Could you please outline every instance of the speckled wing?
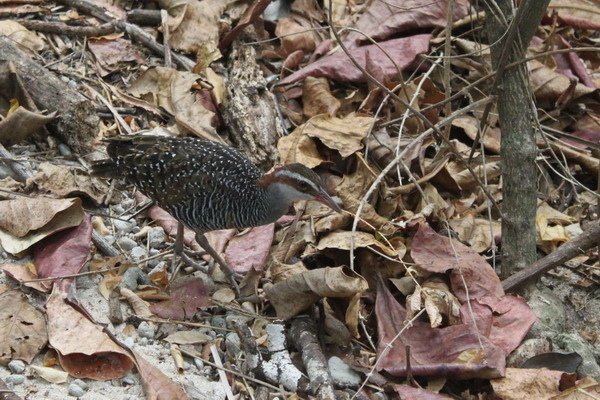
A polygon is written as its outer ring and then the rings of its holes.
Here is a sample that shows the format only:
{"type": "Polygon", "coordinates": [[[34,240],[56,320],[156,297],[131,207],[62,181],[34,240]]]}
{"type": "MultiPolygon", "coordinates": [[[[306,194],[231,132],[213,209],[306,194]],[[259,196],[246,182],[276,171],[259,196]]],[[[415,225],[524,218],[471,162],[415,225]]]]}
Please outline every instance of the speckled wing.
{"type": "Polygon", "coordinates": [[[199,228],[208,228],[210,224],[194,223],[193,218],[200,211],[212,214],[210,208],[227,206],[218,202],[232,202],[244,195],[244,188],[253,188],[262,175],[261,171],[236,149],[217,143],[195,138],[174,138],[155,136],[122,136],[110,140],[107,149],[109,155],[127,180],[134,184],[145,194],[187,224],[199,228]],[[203,210],[196,210],[201,207],[208,208],[203,210]]]}

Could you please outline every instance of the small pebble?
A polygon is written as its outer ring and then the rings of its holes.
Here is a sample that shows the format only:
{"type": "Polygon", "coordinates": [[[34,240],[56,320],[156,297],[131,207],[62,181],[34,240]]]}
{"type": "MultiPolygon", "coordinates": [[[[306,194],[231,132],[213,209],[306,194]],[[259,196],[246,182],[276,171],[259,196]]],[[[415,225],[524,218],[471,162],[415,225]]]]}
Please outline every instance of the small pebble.
{"type": "Polygon", "coordinates": [[[120,215],[124,213],[125,209],[125,207],[121,204],[117,204],[112,207],[112,211],[117,215],[120,215]]]}
{"type": "Polygon", "coordinates": [[[131,198],[126,198],[121,202],[122,208],[123,206],[126,210],[127,209],[131,208],[134,204],[134,200],[131,198]]]}
{"type": "Polygon", "coordinates": [[[138,262],[143,259],[147,258],[147,253],[145,248],[141,246],[137,246],[130,250],[130,255],[133,261],[138,262]]]}
{"type": "Polygon", "coordinates": [[[124,237],[120,237],[117,241],[118,245],[125,251],[130,251],[138,245],[136,241],[126,236],[122,236],[124,237]]]}
{"type": "Polygon", "coordinates": [[[78,385],[73,382],[69,384],[68,391],[69,395],[78,398],[82,397],[85,393],[85,390],[78,385]]]}
{"type": "Polygon", "coordinates": [[[26,365],[22,360],[13,360],[8,363],[8,367],[11,371],[12,373],[17,374],[21,374],[25,371],[26,365]]]}
{"type": "Polygon", "coordinates": [[[146,321],[142,321],[144,322],[141,322],[137,329],[139,335],[143,338],[153,339],[156,333],[156,326],[146,321]]]}
{"type": "Polygon", "coordinates": [[[88,384],[84,381],[80,379],[76,379],[71,382],[73,384],[75,384],[81,388],[85,391],[89,390],[88,389],[88,384]]]}
{"type": "Polygon", "coordinates": [[[106,235],[105,237],[104,235],[104,240],[109,244],[111,245],[115,243],[115,236],[111,235],[106,235]]]}
{"type": "Polygon", "coordinates": [[[10,375],[4,379],[7,384],[15,385],[19,385],[23,384],[25,380],[25,376],[23,375],[12,374],[10,375]]]}
{"type": "Polygon", "coordinates": [[[133,337],[127,337],[123,339],[122,342],[126,347],[130,348],[134,346],[135,342],[133,337]]]}
{"type": "Polygon", "coordinates": [[[132,267],[127,269],[123,275],[121,282],[118,286],[123,287],[133,291],[137,289],[139,279],[141,274],[143,274],[140,268],[136,267],[132,267]]]}
{"type": "Polygon", "coordinates": [[[226,315],[225,320],[226,318],[226,324],[228,328],[233,330],[235,329],[235,325],[236,323],[245,324],[251,320],[251,317],[246,316],[232,313],[226,315]]]}
{"type": "Polygon", "coordinates": [[[133,228],[136,226],[134,222],[115,219],[113,222],[115,229],[122,235],[132,232],[133,228]]]}
{"type": "Polygon", "coordinates": [[[194,358],[194,363],[198,370],[202,371],[202,370],[204,367],[205,366],[203,360],[199,358],[194,358]]]}
{"type": "Polygon", "coordinates": [[[142,337],[140,337],[138,341],[138,344],[142,346],[144,346],[148,345],[149,341],[148,338],[142,337]]]}
{"type": "Polygon", "coordinates": [[[164,246],[164,245],[166,241],[166,235],[162,227],[153,227],[148,233],[148,245],[153,248],[158,248],[164,246]]]}
{"type": "Polygon", "coordinates": [[[235,358],[239,353],[241,349],[241,345],[239,335],[235,332],[229,332],[226,336],[225,342],[225,346],[227,353],[231,358],[235,358]]]}
{"type": "Polygon", "coordinates": [[[225,329],[226,327],[226,323],[225,318],[224,318],[221,316],[213,316],[210,323],[212,327],[225,329]]]}
{"type": "Polygon", "coordinates": [[[127,375],[121,379],[121,384],[124,386],[131,386],[137,384],[137,383],[136,379],[132,376],[131,375],[127,375]]]}

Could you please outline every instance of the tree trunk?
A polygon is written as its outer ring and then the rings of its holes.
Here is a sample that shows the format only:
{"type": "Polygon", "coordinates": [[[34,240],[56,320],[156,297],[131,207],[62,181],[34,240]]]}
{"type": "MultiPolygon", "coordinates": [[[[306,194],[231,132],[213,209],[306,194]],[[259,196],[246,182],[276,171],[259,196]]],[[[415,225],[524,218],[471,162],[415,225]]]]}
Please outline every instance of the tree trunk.
{"type": "Polygon", "coordinates": [[[531,265],[536,259],[536,236],[535,221],[537,192],[536,143],[536,134],[538,127],[536,111],[529,83],[528,72],[525,63],[510,69],[503,70],[505,65],[522,60],[528,45],[550,0],[535,0],[521,3],[523,9],[518,11],[515,16],[511,0],[483,1],[486,12],[486,27],[490,43],[496,43],[491,47],[492,63],[498,74],[497,90],[499,119],[502,132],[501,153],[503,182],[502,261],[502,277],[508,277],[515,271],[531,265]],[[513,36],[507,32],[514,15],[518,20],[516,25],[518,29],[513,36]]]}

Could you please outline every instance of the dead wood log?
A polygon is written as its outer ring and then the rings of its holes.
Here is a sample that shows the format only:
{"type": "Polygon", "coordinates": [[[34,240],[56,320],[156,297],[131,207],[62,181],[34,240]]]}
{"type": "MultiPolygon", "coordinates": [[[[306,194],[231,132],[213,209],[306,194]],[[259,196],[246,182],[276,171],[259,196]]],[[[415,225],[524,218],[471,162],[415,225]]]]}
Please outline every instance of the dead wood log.
{"type": "Polygon", "coordinates": [[[236,41],[233,46],[228,62],[229,75],[226,85],[226,99],[223,105],[222,114],[226,126],[230,128],[230,137],[234,144],[252,159],[251,160],[265,169],[271,168],[278,158],[278,153],[276,147],[277,139],[283,135],[282,125],[276,107],[274,96],[268,90],[266,81],[258,64],[256,52],[252,46],[245,46],[236,41]]]}
{"type": "Polygon", "coordinates": [[[29,55],[15,46],[11,39],[5,36],[0,36],[0,61],[8,61],[12,62],[26,89],[36,105],[40,110],[57,111],[57,118],[48,125],[49,131],[54,134],[76,151],[83,152],[89,149],[98,131],[99,119],[94,109],[93,103],[59,79],[56,75],[46,69],[31,59],[29,55]]]}

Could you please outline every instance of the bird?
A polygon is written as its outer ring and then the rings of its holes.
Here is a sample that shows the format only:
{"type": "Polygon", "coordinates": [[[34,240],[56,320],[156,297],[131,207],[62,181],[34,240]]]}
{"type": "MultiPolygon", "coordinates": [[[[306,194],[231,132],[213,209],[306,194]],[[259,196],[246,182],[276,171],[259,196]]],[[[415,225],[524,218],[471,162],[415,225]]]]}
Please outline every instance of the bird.
{"type": "Polygon", "coordinates": [[[194,137],[176,137],[137,134],[116,136],[106,140],[108,158],[92,162],[91,175],[109,178],[122,178],[134,185],[156,204],[167,211],[179,222],[174,251],[186,261],[183,245],[183,225],[196,232],[196,241],[215,261],[234,284],[233,271],[222,258],[210,245],[204,234],[211,231],[232,228],[243,229],[272,223],[288,212],[294,202],[302,200],[315,200],[341,213],[342,209],[327,191],[321,179],[314,171],[300,163],[286,164],[265,174],[239,150],[221,143],[194,137]]]}

